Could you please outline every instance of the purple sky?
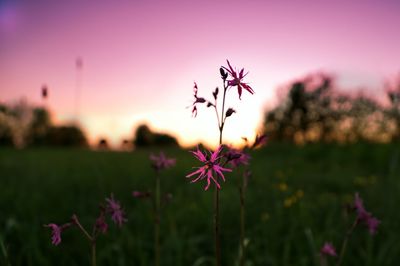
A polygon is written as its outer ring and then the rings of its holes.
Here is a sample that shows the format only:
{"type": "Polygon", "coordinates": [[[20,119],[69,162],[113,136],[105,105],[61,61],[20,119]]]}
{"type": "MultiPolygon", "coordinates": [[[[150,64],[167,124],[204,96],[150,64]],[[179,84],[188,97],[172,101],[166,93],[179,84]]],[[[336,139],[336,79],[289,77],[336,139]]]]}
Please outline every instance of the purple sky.
{"type": "Polygon", "coordinates": [[[216,144],[218,137],[215,118],[209,110],[200,109],[197,119],[191,119],[190,109],[184,109],[191,103],[193,80],[198,83],[201,95],[211,96],[211,90],[220,84],[218,68],[228,59],[237,67],[243,67],[249,71],[247,79],[257,94],[251,95],[245,92],[240,103],[235,93],[231,94],[230,103],[239,111],[226,126],[226,142],[236,142],[243,136],[253,137],[260,123],[263,108],[274,99],[276,87],[310,72],[322,70],[336,75],[342,87],[368,87],[372,90],[382,88],[383,80],[400,72],[400,1],[143,1],[27,1],[0,1],[0,101],[8,102],[24,97],[34,103],[40,103],[40,87],[46,83],[50,91],[48,105],[54,113],[56,121],[61,122],[74,119],[75,107],[76,77],[75,60],[80,55],[83,59],[79,107],[80,119],[92,141],[100,137],[106,137],[117,143],[121,137],[131,137],[134,124],[145,120],[155,129],[170,132],[178,136],[182,144],[191,144],[200,140],[216,144]]]}

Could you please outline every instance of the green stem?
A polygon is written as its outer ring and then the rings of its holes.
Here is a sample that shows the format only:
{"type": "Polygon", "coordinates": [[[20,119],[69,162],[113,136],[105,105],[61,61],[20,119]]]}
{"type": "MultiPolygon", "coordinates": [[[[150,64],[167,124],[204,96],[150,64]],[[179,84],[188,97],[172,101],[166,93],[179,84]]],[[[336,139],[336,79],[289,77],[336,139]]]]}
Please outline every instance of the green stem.
{"type": "Polygon", "coordinates": [[[154,235],[155,239],[154,247],[155,255],[155,266],[159,266],[160,264],[160,242],[159,238],[160,234],[160,203],[161,205],[160,198],[160,178],[158,172],[156,177],[155,196],[155,219],[154,223],[155,229],[154,235]]]}
{"type": "Polygon", "coordinates": [[[354,222],[350,228],[347,232],[343,241],[343,242],[340,253],[336,266],[340,266],[342,263],[347,246],[349,240],[355,228],[358,223],[358,217],[357,217],[354,222]]]}
{"type": "Polygon", "coordinates": [[[0,243],[2,252],[5,259],[5,263],[7,266],[11,266],[10,259],[9,261],[8,251],[5,245],[4,244],[2,237],[0,235],[0,243]]]}
{"type": "MultiPolygon", "coordinates": [[[[216,186],[215,190],[214,201],[214,214],[215,236],[215,258],[216,266],[220,266],[221,264],[221,257],[220,242],[219,221],[219,190],[216,186]]],[[[219,127],[219,145],[223,144],[222,143],[222,141],[224,122],[224,113],[225,99],[227,87],[225,85],[225,81],[224,83],[224,90],[222,106],[221,121],[221,123],[219,127]]]]}
{"type": "Polygon", "coordinates": [[[224,82],[224,89],[222,105],[221,120],[221,122],[219,130],[220,131],[219,142],[220,146],[222,143],[222,135],[225,122],[225,115],[224,111],[225,107],[225,101],[226,97],[227,85],[226,87],[224,82]]]}
{"type": "Polygon", "coordinates": [[[245,242],[244,244],[245,238],[245,198],[244,189],[244,185],[243,183],[241,187],[239,187],[240,199],[240,266],[242,266],[244,265],[245,257],[245,242]]]}
{"type": "Polygon", "coordinates": [[[75,215],[73,215],[73,221],[84,234],[88,239],[88,240],[92,242],[93,241],[93,237],[91,236],[90,235],[84,228],[80,223],[77,216],[75,215]]]}
{"type": "Polygon", "coordinates": [[[215,188],[214,201],[214,214],[215,234],[215,252],[216,266],[220,266],[221,264],[221,258],[220,245],[219,226],[219,190],[216,186],[215,188]]]}
{"type": "Polygon", "coordinates": [[[92,242],[91,248],[92,262],[92,266],[96,266],[96,242],[94,239],[92,242]]]}
{"type": "Polygon", "coordinates": [[[91,244],[91,264],[92,266],[96,266],[96,231],[94,227],[93,232],[93,236],[90,235],[87,231],[80,223],[78,217],[74,214],[72,218],[74,224],[78,226],[78,227],[88,239],[91,244]]]}

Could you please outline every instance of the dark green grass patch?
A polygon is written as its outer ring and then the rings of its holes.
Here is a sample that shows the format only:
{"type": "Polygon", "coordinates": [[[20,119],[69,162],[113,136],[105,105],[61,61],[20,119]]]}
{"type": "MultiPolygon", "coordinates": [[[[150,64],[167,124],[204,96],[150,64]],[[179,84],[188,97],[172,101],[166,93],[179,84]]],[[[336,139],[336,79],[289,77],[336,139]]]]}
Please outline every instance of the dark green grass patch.
{"type": "MultiPolygon", "coordinates": [[[[346,205],[352,202],[354,193],[358,191],[363,198],[367,209],[382,221],[377,236],[371,237],[363,227],[357,228],[350,242],[344,265],[397,265],[400,259],[400,216],[398,205],[400,201],[400,174],[399,145],[358,144],[350,146],[320,145],[297,147],[275,144],[252,153],[251,168],[253,175],[249,183],[246,202],[247,236],[249,242],[247,250],[248,265],[314,265],[319,260],[314,256],[326,239],[338,247],[341,243],[346,229],[355,216],[346,212],[346,205]]],[[[62,235],[62,242],[57,248],[50,244],[50,230],[42,225],[51,222],[60,223],[67,222],[73,214],[77,214],[84,226],[90,228],[98,214],[98,204],[112,193],[121,203],[127,212],[128,223],[120,229],[111,224],[107,235],[101,236],[98,241],[98,265],[153,265],[153,227],[149,201],[131,198],[131,190],[147,190],[153,188],[154,176],[148,157],[151,150],[141,150],[129,153],[123,152],[100,152],[70,149],[42,149],[24,150],[0,149],[0,265],[90,265],[89,244],[76,228],[68,230],[62,235]]],[[[204,184],[191,184],[184,176],[199,164],[188,151],[174,150],[165,150],[167,155],[177,157],[177,166],[162,173],[161,191],[173,193],[173,201],[163,209],[161,229],[162,265],[186,266],[195,265],[212,265],[213,252],[212,191],[203,191],[204,184]]],[[[239,200],[237,190],[238,172],[228,175],[221,193],[221,217],[223,262],[228,266],[235,265],[239,247],[239,200]]]]}

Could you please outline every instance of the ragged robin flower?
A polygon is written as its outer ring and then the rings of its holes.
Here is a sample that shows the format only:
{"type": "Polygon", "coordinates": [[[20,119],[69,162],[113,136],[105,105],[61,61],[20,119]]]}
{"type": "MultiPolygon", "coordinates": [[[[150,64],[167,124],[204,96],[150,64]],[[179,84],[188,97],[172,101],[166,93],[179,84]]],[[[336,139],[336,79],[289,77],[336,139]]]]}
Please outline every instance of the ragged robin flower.
{"type": "Polygon", "coordinates": [[[224,156],[225,156],[227,160],[231,165],[232,166],[236,168],[240,166],[241,165],[249,165],[250,155],[241,150],[236,149],[232,147],[228,147],[228,151],[226,152],[224,156]]]}
{"type": "Polygon", "coordinates": [[[151,164],[153,168],[157,171],[167,169],[175,165],[176,161],[175,159],[170,158],[166,157],[164,153],[162,152],[160,152],[159,156],[154,155],[150,155],[151,164]]]}
{"type": "Polygon", "coordinates": [[[72,225],[71,223],[67,223],[60,226],[56,224],[52,223],[44,225],[45,226],[51,228],[52,232],[52,238],[51,236],[52,242],[52,244],[56,246],[60,244],[61,242],[61,235],[62,231],[71,226],[72,225]]]}
{"type": "Polygon", "coordinates": [[[200,167],[195,171],[187,175],[186,177],[189,178],[195,175],[200,174],[190,182],[193,183],[206,178],[207,180],[207,184],[205,188],[207,191],[209,187],[212,180],[218,189],[222,189],[218,181],[219,176],[225,182],[225,178],[223,172],[231,172],[231,169],[225,168],[220,165],[220,157],[221,159],[220,153],[223,146],[219,146],[216,150],[208,155],[207,153],[203,153],[198,147],[196,151],[191,151],[198,160],[204,163],[204,166],[200,167]]]}
{"type": "Polygon", "coordinates": [[[121,227],[123,223],[127,221],[127,220],[124,216],[124,212],[119,202],[114,199],[113,195],[112,193],[110,198],[106,198],[107,205],[106,210],[107,213],[110,213],[111,217],[111,218],[114,222],[116,224],[121,227]]]}
{"type": "Polygon", "coordinates": [[[247,74],[248,73],[244,74],[244,69],[242,68],[239,73],[233,69],[233,68],[230,64],[229,60],[227,60],[228,68],[227,67],[223,67],[229,74],[232,79],[228,80],[227,79],[228,85],[228,86],[232,87],[237,86],[239,97],[240,100],[241,98],[243,88],[252,94],[254,94],[254,90],[246,83],[242,81],[243,79],[247,74]]]}
{"type": "Polygon", "coordinates": [[[363,202],[358,193],[355,194],[354,205],[354,209],[356,210],[358,223],[364,223],[368,228],[370,234],[373,235],[375,234],[380,223],[380,221],[371,214],[372,213],[367,212],[364,206],[363,202]]]}

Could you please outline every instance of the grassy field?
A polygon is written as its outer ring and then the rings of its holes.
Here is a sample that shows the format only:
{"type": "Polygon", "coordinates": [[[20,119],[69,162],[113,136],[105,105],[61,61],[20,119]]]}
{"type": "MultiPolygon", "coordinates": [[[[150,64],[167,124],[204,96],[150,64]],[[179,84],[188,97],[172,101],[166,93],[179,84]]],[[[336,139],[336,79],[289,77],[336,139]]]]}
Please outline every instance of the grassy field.
{"type": "MultiPolygon", "coordinates": [[[[249,183],[247,195],[247,237],[249,241],[247,252],[247,265],[318,265],[318,259],[315,255],[325,240],[332,242],[336,247],[340,246],[346,229],[353,221],[355,215],[347,213],[345,205],[352,202],[354,193],[358,191],[364,200],[367,209],[382,221],[377,234],[372,238],[364,227],[357,228],[351,239],[343,265],[398,265],[400,258],[400,163],[399,146],[392,145],[360,144],[350,146],[316,145],[301,147],[274,144],[253,152],[251,166],[253,176],[249,183]]],[[[154,174],[149,162],[149,150],[131,152],[100,152],[70,149],[36,149],[20,151],[0,148],[0,265],[90,265],[89,244],[77,229],[68,230],[63,235],[63,242],[57,248],[50,243],[50,230],[42,225],[51,222],[60,223],[67,222],[73,213],[77,214],[84,226],[91,227],[98,213],[98,204],[112,192],[125,208],[129,222],[120,229],[110,223],[109,233],[98,239],[98,265],[153,265],[153,226],[149,201],[136,199],[131,196],[131,191],[152,189],[154,182],[154,174]]],[[[198,162],[185,150],[166,150],[167,155],[177,157],[177,166],[162,173],[162,190],[173,194],[173,201],[164,208],[161,221],[162,265],[187,266],[212,265],[213,252],[212,191],[203,191],[204,184],[190,184],[185,177],[198,162]]],[[[234,266],[238,256],[239,226],[239,201],[237,186],[239,173],[231,173],[223,185],[221,196],[221,220],[223,265],[234,266]]]]}

